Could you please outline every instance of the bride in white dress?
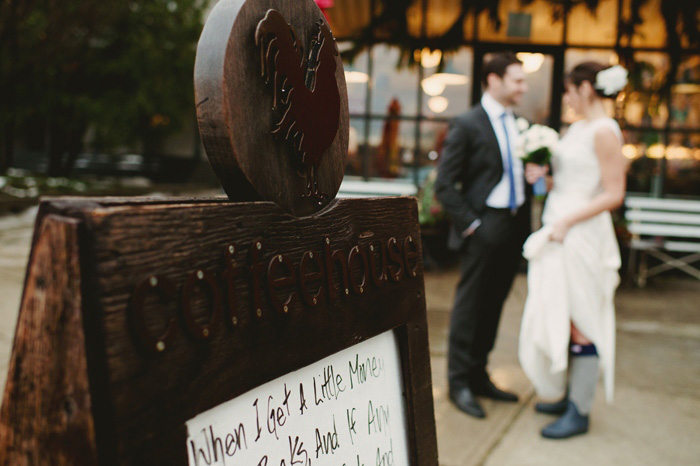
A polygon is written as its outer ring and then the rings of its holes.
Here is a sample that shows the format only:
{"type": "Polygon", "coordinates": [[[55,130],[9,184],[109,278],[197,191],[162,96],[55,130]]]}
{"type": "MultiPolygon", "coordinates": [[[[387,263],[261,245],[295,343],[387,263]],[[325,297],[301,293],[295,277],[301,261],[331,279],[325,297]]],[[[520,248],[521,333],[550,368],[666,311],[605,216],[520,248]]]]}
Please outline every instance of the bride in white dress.
{"type": "MultiPolygon", "coordinates": [[[[611,402],[613,390],[615,339],[614,292],[619,282],[620,255],[609,211],[620,206],[624,199],[626,163],[621,151],[623,140],[618,123],[606,115],[603,98],[614,98],[626,83],[627,72],[619,66],[610,68],[594,62],[586,62],[577,66],[567,75],[565,101],[583,118],[572,124],[554,152],[552,162],[553,180],[543,213],[543,228],[530,236],[524,247],[524,256],[529,260],[528,279],[528,294],[521,329],[519,355],[522,366],[540,397],[561,400],[553,403],[537,403],[536,411],[561,416],[542,430],[542,435],[549,438],[565,438],[588,431],[588,416],[593,402],[599,367],[603,374],[607,399],[611,402]]],[[[545,169],[529,164],[525,171],[529,182],[533,182],[545,173],[545,169]]]]}

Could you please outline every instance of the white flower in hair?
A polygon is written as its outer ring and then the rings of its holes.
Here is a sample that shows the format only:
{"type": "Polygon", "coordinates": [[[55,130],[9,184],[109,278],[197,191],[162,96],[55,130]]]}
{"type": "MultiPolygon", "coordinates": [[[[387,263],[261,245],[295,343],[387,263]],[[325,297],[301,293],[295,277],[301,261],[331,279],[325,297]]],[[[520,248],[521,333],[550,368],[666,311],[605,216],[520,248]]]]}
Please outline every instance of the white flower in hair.
{"type": "Polygon", "coordinates": [[[608,96],[613,95],[621,91],[626,85],[628,81],[627,77],[629,72],[619,64],[597,73],[596,79],[595,88],[602,91],[604,95],[608,96]]]}

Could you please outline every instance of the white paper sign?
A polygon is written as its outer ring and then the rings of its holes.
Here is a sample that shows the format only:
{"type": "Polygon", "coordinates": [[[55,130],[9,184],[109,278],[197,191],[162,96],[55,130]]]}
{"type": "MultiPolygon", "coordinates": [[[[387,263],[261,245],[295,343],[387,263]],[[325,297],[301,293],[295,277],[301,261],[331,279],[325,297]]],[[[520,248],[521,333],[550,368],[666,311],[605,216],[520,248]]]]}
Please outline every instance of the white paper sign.
{"type": "Polygon", "coordinates": [[[404,396],[399,353],[394,333],[390,331],[270,382],[199,415],[187,422],[187,452],[190,466],[231,465],[262,466],[309,466],[314,465],[376,466],[409,465],[404,396]]]}

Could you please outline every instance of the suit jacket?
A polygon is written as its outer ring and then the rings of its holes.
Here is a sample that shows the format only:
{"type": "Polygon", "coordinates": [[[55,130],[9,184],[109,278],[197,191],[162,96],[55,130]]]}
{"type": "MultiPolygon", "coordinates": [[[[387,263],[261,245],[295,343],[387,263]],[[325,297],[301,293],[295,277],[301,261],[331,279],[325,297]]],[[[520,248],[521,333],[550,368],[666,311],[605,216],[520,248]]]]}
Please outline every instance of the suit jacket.
{"type": "MultiPolygon", "coordinates": [[[[498,140],[487,113],[480,103],[465,113],[455,118],[451,122],[439,164],[435,187],[436,196],[453,222],[447,245],[454,250],[460,249],[465,241],[461,234],[486,211],[486,201],[491,192],[502,178],[504,171],[504,167],[498,140]]],[[[530,190],[526,184],[526,203],[524,207],[529,209],[530,190]]]]}

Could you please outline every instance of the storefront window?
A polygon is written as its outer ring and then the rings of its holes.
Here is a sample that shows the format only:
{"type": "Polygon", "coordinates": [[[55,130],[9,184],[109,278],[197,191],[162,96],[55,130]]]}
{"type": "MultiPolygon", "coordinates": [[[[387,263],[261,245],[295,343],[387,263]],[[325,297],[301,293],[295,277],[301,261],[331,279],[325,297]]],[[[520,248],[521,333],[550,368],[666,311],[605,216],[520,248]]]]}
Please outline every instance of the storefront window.
{"type": "Polygon", "coordinates": [[[627,174],[627,191],[634,193],[649,193],[662,190],[659,183],[662,166],[662,160],[664,156],[664,146],[662,142],[662,134],[658,132],[630,130],[624,130],[625,145],[623,147],[623,154],[629,161],[629,166],[627,174]]]}
{"type": "MultiPolygon", "coordinates": [[[[569,72],[577,65],[586,61],[595,61],[604,64],[614,64],[618,63],[618,56],[614,51],[601,49],[568,49],[565,55],[565,72],[569,72]]],[[[562,123],[566,125],[571,124],[579,118],[570,107],[566,106],[562,100],[562,123]]],[[[604,99],[604,105],[609,116],[616,117],[616,103],[610,99],[604,99]]]]}
{"type": "Polygon", "coordinates": [[[646,127],[650,126],[660,130],[642,132],[625,147],[626,155],[633,160],[631,167],[628,190],[646,192],[653,195],[696,196],[700,194],[700,59],[696,56],[686,57],[681,63],[670,96],[670,105],[663,100],[662,86],[670,67],[667,55],[662,53],[640,52],[635,55],[636,65],[630,77],[630,85],[623,105],[626,123],[633,126],[646,127]],[[671,131],[665,131],[667,126],[671,131]]]}
{"type": "Polygon", "coordinates": [[[336,38],[346,38],[354,36],[371,21],[371,8],[372,0],[352,0],[350,1],[335,1],[332,7],[327,9],[326,12],[331,28],[336,38]]]}
{"type": "Polygon", "coordinates": [[[666,126],[669,115],[668,106],[662,97],[661,91],[670,67],[668,55],[664,53],[654,52],[639,52],[634,55],[635,64],[629,71],[629,84],[621,101],[621,111],[625,121],[628,125],[661,128],[666,126]]]}
{"type": "Polygon", "coordinates": [[[669,136],[669,144],[666,146],[665,155],[667,163],[666,172],[665,194],[679,196],[700,196],[700,134],[678,133],[671,133],[669,136]]]}
{"type": "MultiPolygon", "coordinates": [[[[409,34],[414,37],[421,37],[424,31],[426,37],[431,38],[442,36],[458,21],[461,11],[462,0],[415,0],[409,7],[407,11],[407,21],[409,34]],[[423,15],[424,2],[427,2],[427,16],[423,15]],[[423,24],[424,19],[427,21],[423,24]]],[[[473,32],[473,15],[468,13],[461,26],[465,33],[464,38],[468,40],[472,38],[473,32]]]]}
{"type": "Polygon", "coordinates": [[[568,18],[567,27],[567,40],[570,45],[589,46],[614,46],[617,40],[618,0],[599,0],[595,13],[592,13],[587,7],[586,2],[578,2],[573,7],[568,18]]]}
{"type": "MultiPolygon", "coordinates": [[[[661,4],[662,0],[649,0],[643,4],[639,10],[639,14],[643,22],[635,28],[635,33],[632,38],[631,47],[654,47],[663,48],[666,44],[667,39],[665,25],[663,17],[661,13],[661,4]]],[[[633,0],[624,0],[623,13],[623,17],[627,22],[631,16],[632,10],[631,4],[633,0]]],[[[630,44],[627,38],[622,38],[621,46],[629,46],[630,44]]]]}
{"type": "Polygon", "coordinates": [[[675,128],[692,128],[700,131],[700,56],[695,55],[684,58],[679,67],[675,83],[672,87],[671,98],[670,125],[675,128]]]}
{"type": "Polygon", "coordinates": [[[623,148],[623,153],[630,160],[627,191],[638,193],[650,193],[657,196],[662,194],[676,196],[700,196],[700,134],[685,132],[670,132],[666,141],[664,132],[640,131],[625,131],[626,144],[623,148]]]}
{"type": "Polygon", "coordinates": [[[565,71],[570,71],[575,66],[584,61],[595,61],[604,64],[613,65],[618,63],[619,61],[617,54],[613,50],[603,49],[567,49],[565,56],[565,71]]]}
{"type": "MultiPolygon", "coordinates": [[[[637,25],[631,39],[623,37],[617,26],[630,21],[632,0],[600,0],[594,15],[583,2],[572,2],[572,11],[563,21],[553,22],[553,13],[562,8],[562,2],[536,0],[527,5],[520,0],[503,0],[498,4],[502,26],[497,30],[483,11],[475,18],[469,14],[463,23],[464,47],[443,57],[436,41],[457,22],[463,2],[459,0],[415,0],[407,10],[407,33],[416,40],[416,50],[378,43],[346,66],[351,117],[351,133],[347,173],[371,177],[408,178],[421,183],[437,163],[449,120],[469,109],[476,86],[480,86],[479,77],[474,75],[474,59],[505,48],[520,52],[528,75],[529,90],[517,113],[534,123],[550,124],[553,111],[556,119],[562,97],[558,91],[561,85],[560,76],[556,76],[562,54],[565,73],[584,60],[612,65],[619,63],[618,50],[633,54],[628,85],[616,100],[604,99],[608,114],[618,119],[624,132],[624,154],[629,160],[628,191],[659,196],[700,196],[700,56],[689,49],[684,50],[670,88],[664,86],[672,65],[666,42],[666,28],[661,10],[661,0],[648,0],[639,11],[644,24],[637,25]],[[418,64],[408,69],[408,53],[418,64]],[[441,58],[444,66],[438,74],[437,68],[441,58]]],[[[385,6],[384,2],[336,0],[334,9],[329,10],[331,20],[346,23],[341,31],[353,31],[353,23],[368,22],[370,4],[385,6]]],[[[561,107],[562,130],[578,118],[571,109],[561,107]]]]}
{"type": "MultiPolygon", "coordinates": [[[[345,77],[348,94],[349,113],[352,115],[363,115],[366,111],[366,100],[367,96],[369,79],[368,68],[368,57],[369,55],[367,51],[363,51],[355,57],[351,63],[344,63],[345,77]]],[[[339,42],[338,47],[341,53],[353,45],[349,42],[339,42]]]]}
{"type": "Polygon", "coordinates": [[[370,177],[399,178],[411,178],[414,161],[415,141],[415,121],[407,121],[388,117],[383,119],[373,119],[370,123],[370,133],[368,153],[368,173],[370,177]]]}
{"type": "Polygon", "coordinates": [[[500,29],[496,28],[489,18],[488,12],[482,12],[479,16],[478,29],[478,39],[484,41],[519,43],[560,44],[563,36],[563,22],[553,20],[552,9],[557,7],[550,2],[542,0],[536,0],[525,6],[521,0],[501,0],[499,4],[499,16],[502,22],[500,29]]]}
{"type": "Polygon", "coordinates": [[[414,68],[398,67],[401,54],[400,48],[383,45],[377,45],[371,50],[374,66],[371,112],[374,115],[389,115],[391,105],[398,101],[400,115],[416,117],[418,108],[417,104],[418,78],[418,71],[414,68]]]}
{"type": "MultiPolygon", "coordinates": [[[[523,67],[527,74],[528,92],[524,95],[522,103],[515,110],[516,114],[525,118],[532,123],[547,124],[549,120],[552,96],[552,91],[553,65],[554,61],[551,55],[524,53],[520,53],[516,55],[523,61],[523,67]]],[[[562,96],[554,96],[555,99],[560,99],[562,96]]]]}
{"type": "Polygon", "coordinates": [[[468,48],[462,48],[458,53],[445,59],[447,64],[441,73],[436,73],[437,67],[425,69],[425,77],[422,82],[422,89],[424,93],[423,104],[423,115],[432,118],[450,118],[465,112],[468,108],[472,90],[473,60],[473,51],[468,48]]]}
{"type": "Polygon", "coordinates": [[[430,170],[436,166],[441,155],[448,129],[448,122],[435,122],[425,121],[421,123],[421,143],[419,164],[421,168],[419,176],[420,181],[424,180],[430,170]]]}
{"type": "Polygon", "coordinates": [[[364,118],[351,118],[350,121],[349,136],[348,153],[346,167],[346,175],[361,176],[363,172],[363,154],[365,153],[366,149],[365,133],[366,123],[364,118]]]}

